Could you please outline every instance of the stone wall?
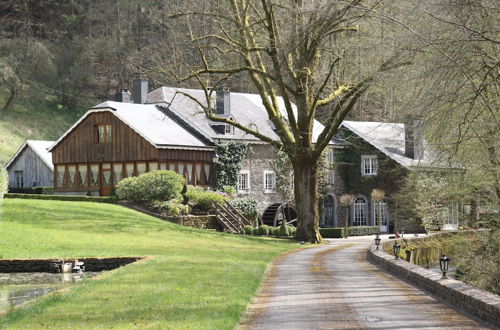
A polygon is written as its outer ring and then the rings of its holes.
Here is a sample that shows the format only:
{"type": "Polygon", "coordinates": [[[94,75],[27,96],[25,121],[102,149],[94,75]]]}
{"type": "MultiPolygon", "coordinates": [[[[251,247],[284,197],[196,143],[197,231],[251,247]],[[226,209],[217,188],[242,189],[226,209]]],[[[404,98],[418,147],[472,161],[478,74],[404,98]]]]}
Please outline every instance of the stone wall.
{"type": "Polygon", "coordinates": [[[243,158],[241,170],[245,171],[246,170],[250,172],[250,192],[240,197],[255,199],[258,203],[261,214],[270,204],[279,202],[284,203],[286,200],[282,193],[279,192],[279,188],[276,193],[266,193],[264,187],[264,171],[273,171],[272,162],[276,155],[276,151],[274,147],[267,144],[250,144],[244,159],[243,158]]]}
{"type": "Polygon", "coordinates": [[[114,269],[134,262],[146,257],[106,257],[100,258],[84,258],[38,259],[0,259],[0,273],[31,272],[44,272],[57,273],[61,272],[61,265],[65,263],[72,263],[74,267],[75,260],[84,262],[85,270],[94,272],[114,269]]]}
{"type": "Polygon", "coordinates": [[[223,231],[223,229],[216,219],[216,215],[190,215],[188,216],[180,216],[176,217],[172,216],[162,217],[166,220],[180,225],[193,227],[200,229],[214,229],[218,231],[223,231]]]}
{"type": "Polygon", "coordinates": [[[440,274],[436,273],[424,268],[409,263],[400,259],[396,259],[382,250],[376,250],[373,245],[368,252],[368,259],[374,264],[386,271],[418,287],[439,298],[450,305],[473,316],[478,318],[495,327],[500,326],[500,296],[475,288],[462,282],[451,279],[442,279],[440,274]]]}

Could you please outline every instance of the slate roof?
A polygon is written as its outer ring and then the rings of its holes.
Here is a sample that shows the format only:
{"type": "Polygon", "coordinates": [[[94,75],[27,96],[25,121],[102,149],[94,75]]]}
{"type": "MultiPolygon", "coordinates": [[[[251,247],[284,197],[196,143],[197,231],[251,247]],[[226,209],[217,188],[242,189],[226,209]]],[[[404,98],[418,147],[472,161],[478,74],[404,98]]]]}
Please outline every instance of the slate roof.
{"type": "Polygon", "coordinates": [[[344,121],[341,126],[348,129],[380,151],[401,165],[407,168],[418,167],[441,168],[462,168],[457,164],[446,161],[445,155],[434,146],[431,145],[424,140],[424,151],[422,159],[415,159],[405,156],[405,125],[401,123],[366,122],[348,121],[344,121]]]}
{"type": "Polygon", "coordinates": [[[54,141],[29,140],[27,140],[16,153],[6,165],[7,170],[13,162],[14,163],[17,158],[23,151],[26,147],[30,147],[47,166],[53,171],[54,167],[52,161],[52,154],[48,150],[50,146],[54,144],[54,141]]]}
{"type": "MultiPolygon", "coordinates": [[[[203,104],[207,104],[202,90],[167,87],[162,87],[153,91],[148,94],[148,102],[160,102],[171,103],[169,108],[180,114],[185,118],[196,128],[213,139],[222,140],[227,140],[260,141],[259,139],[237,128],[234,129],[234,134],[218,134],[212,127],[215,123],[207,118],[199,105],[189,98],[184,95],[180,94],[175,95],[177,90],[190,95],[195,98],[203,104]]],[[[230,104],[231,108],[230,113],[234,120],[248,127],[255,129],[266,136],[275,140],[279,139],[273,129],[272,123],[268,120],[268,116],[261,99],[260,95],[254,94],[230,92],[230,104]]],[[[314,141],[318,137],[324,126],[317,121],[314,122],[313,135],[314,141]]],[[[284,109],[283,101],[280,97],[279,101],[282,105],[282,112],[284,117],[286,117],[286,113],[284,109]]],[[[292,106],[296,109],[295,105],[292,106]]]]}
{"type": "Polygon", "coordinates": [[[153,145],[158,148],[191,149],[213,149],[194,135],[186,128],[179,124],[160,110],[159,105],[149,104],[121,103],[123,102],[106,101],[95,106],[91,109],[83,116],[57,141],[51,146],[51,150],[70,133],[81,122],[89,115],[96,112],[110,112],[153,145]]]}

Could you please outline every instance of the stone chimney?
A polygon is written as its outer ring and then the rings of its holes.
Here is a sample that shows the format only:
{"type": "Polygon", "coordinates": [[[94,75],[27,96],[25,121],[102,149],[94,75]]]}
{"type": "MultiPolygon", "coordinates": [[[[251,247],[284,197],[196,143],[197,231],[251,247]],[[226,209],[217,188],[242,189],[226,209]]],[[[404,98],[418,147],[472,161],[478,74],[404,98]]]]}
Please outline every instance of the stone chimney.
{"type": "Polygon", "coordinates": [[[410,158],[419,160],[423,158],[424,151],[423,140],[424,132],[423,121],[420,119],[410,119],[405,125],[405,156],[410,158]]]}
{"type": "Polygon", "coordinates": [[[130,103],[131,101],[131,94],[129,90],[127,89],[117,89],[117,90],[114,96],[114,100],[117,102],[130,103]]]}
{"type": "Polygon", "coordinates": [[[148,85],[148,80],[144,78],[140,77],[133,80],[133,91],[132,95],[133,99],[133,102],[139,104],[143,104],[147,103],[148,85]]]}
{"type": "Polygon", "coordinates": [[[230,91],[225,89],[226,90],[217,90],[216,93],[216,105],[215,109],[216,114],[221,115],[229,115],[230,113],[230,91]]]}

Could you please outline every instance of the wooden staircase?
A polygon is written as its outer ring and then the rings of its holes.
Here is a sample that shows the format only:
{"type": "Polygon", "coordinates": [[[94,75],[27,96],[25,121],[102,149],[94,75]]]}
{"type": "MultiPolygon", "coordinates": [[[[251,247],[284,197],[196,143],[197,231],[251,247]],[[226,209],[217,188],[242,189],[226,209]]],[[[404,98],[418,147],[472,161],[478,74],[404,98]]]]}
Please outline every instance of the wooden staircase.
{"type": "Polygon", "coordinates": [[[224,201],[223,203],[214,203],[214,207],[217,221],[222,225],[225,230],[235,234],[239,234],[245,225],[252,225],[250,221],[244,217],[241,213],[228,202],[224,201]]]}

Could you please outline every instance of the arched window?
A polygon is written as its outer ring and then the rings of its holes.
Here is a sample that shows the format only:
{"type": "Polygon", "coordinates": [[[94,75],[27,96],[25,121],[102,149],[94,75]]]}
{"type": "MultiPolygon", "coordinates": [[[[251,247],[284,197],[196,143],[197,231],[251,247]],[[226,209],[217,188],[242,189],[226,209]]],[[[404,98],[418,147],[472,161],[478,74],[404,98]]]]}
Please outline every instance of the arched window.
{"type": "Polygon", "coordinates": [[[367,200],[363,197],[357,197],[353,206],[354,207],[353,216],[353,225],[356,226],[365,226],[367,225],[368,213],[368,207],[367,200]]]}

